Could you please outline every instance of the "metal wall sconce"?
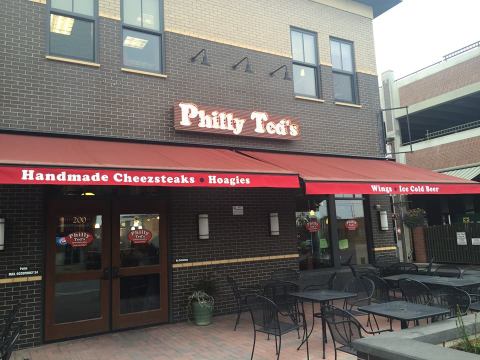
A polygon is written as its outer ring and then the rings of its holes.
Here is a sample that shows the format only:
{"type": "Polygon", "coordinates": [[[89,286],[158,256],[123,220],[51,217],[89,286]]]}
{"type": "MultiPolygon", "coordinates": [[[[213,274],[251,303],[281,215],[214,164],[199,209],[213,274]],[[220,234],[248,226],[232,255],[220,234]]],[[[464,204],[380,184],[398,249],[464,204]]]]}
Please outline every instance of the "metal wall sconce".
{"type": "Polygon", "coordinates": [[[378,211],[380,223],[380,230],[385,231],[389,231],[388,214],[386,210],[382,210],[382,206],[378,204],[377,204],[373,207],[378,211]]]}
{"type": "Polygon", "coordinates": [[[270,213],[270,233],[272,236],[276,236],[280,235],[279,226],[279,220],[278,213],[270,213]]]}
{"type": "Polygon", "coordinates": [[[208,214],[199,214],[198,217],[198,227],[199,239],[204,240],[208,240],[209,238],[209,225],[208,214]]]}
{"type": "Polygon", "coordinates": [[[270,73],[270,76],[274,77],[274,74],[283,68],[285,68],[284,80],[286,80],[291,81],[292,79],[289,73],[287,65],[282,65],[282,66],[270,73]]]}
{"type": "Polygon", "coordinates": [[[203,53],[203,56],[201,64],[203,65],[210,66],[209,62],[208,61],[207,53],[206,49],[201,49],[196,55],[191,58],[191,61],[192,63],[195,62],[198,57],[203,53]]]}
{"type": "Polygon", "coordinates": [[[253,73],[253,71],[249,62],[249,58],[246,56],[234,65],[232,67],[233,70],[236,70],[239,66],[240,64],[246,60],[246,64],[245,71],[247,73],[253,73]]]}
{"type": "Polygon", "coordinates": [[[0,251],[4,251],[5,249],[5,218],[0,218],[0,251]]]}

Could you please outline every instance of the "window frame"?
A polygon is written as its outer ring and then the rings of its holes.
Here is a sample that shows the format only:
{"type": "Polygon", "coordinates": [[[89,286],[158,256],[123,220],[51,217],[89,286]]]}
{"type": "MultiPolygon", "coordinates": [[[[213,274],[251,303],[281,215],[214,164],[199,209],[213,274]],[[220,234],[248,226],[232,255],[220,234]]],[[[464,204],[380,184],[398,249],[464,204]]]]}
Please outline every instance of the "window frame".
{"type": "MultiPolygon", "coordinates": [[[[46,50],[48,55],[53,56],[69,59],[95,63],[99,63],[99,40],[98,27],[99,5],[98,0],[93,0],[94,12],[93,16],[86,15],[54,8],[52,8],[51,4],[52,0],[47,0],[47,7],[46,29],[47,33],[46,50]],[[51,52],[50,46],[51,38],[50,24],[51,20],[51,14],[70,17],[76,19],[93,23],[93,39],[94,43],[93,46],[93,50],[94,54],[93,59],[87,60],[87,59],[74,56],[68,56],[63,54],[59,54],[51,52]]],[[[73,8],[73,2],[76,0],[72,0],[72,10],[73,8]]]]}
{"type": "MultiPolygon", "coordinates": [[[[164,0],[158,0],[159,6],[159,31],[155,30],[128,24],[124,23],[124,0],[121,0],[120,3],[121,25],[120,37],[121,49],[121,63],[123,68],[145,72],[149,72],[155,74],[165,74],[165,39],[164,32],[164,0]],[[124,47],[123,43],[124,31],[125,29],[135,31],[152,35],[159,37],[160,44],[159,49],[160,53],[159,60],[160,62],[159,67],[159,71],[154,71],[143,68],[132,66],[128,66],[124,64],[124,47]]],[[[141,1],[141,9],[143,6],[143,0],[139,0],[141,1]]],[[[141,11],[141,15],[143,18],[143,11],[141,11]]]]}
{"type": "Polygon", "coordinates": [[[321,99],[321,89],[320,72],[319,61],[318,38],[318,33],[292,26],[290,26],[290,37],[292,60],[292,79],[294,83],[293,65],[308,67],[314,69],[315,90],[316,94],[313,96],[310,94],[298,93],[294,91],[294,95],[297,96],[308,97],[314,99],[321,99]],[[293,55],[293,45],[292,32],[297,32],[302,34],[302,43],[303,55],[305,55],[305,51],[303,38],[303,34],[310,35],[314,37],[315,64],[294,60],[293,55]]]}
{"type": "Polygon", "coordinates": [[[350,103],[355,104],[359,104],[359,101],[356,66],[354,45],[353,41],[352,41],[330,36],[330,54],[332,65],[332,82],[335,87],[335,83],[334,74],[346,75],[350,77],[350,84],[352,92],[353,101],[342,99],[336,99],[334,90],[333,94],[335,101],[350,103]],[[342,69],[338,69],[334,68],[332,56],[332,42],[336,42],[340,44],[345,44],[349,45],[351,50],[352,66],[352,71],[350,72],[342,69]]]}

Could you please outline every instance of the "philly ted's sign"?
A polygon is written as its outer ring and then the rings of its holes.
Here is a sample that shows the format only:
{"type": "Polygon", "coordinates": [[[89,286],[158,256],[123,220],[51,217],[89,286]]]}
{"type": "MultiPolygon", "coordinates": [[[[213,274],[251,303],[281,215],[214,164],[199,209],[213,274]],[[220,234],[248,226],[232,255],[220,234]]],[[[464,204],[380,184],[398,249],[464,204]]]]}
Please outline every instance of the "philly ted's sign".
{"type": "Polygon", "coordinates": [[[209,106],[199,105],[188,102],[179,102],[175,104],[174,115],[174,126],[176,130],[188,131],[237,136],[243,136],[272,139],[287,140],[300,140],[300,126],[298,120],[288,116],[274,115],[266,112],[254,110],[252,111],[227,109],[213,106],[209,106]]]}

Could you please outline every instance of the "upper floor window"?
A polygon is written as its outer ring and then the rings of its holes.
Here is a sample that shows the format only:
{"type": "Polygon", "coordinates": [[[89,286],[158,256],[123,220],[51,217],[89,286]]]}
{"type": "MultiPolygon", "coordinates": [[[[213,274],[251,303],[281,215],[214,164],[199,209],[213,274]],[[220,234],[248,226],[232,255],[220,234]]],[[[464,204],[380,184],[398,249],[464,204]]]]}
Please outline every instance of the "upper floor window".
{"type": "Polygon", "coordinates": [[[353,44],[347,41],[336,39],[331,39],[330,43],[331,45],[331,53],[333,77],[334,89],[334,94],[335,100],[353,103],[357,103],[356,88],[356,83],[353,50],[353,44]]]}
{"type": "Polygon", "coordinates": [[[97,4],[95,0],[50,0],[49,15],[49,41],[48,46],[49,54],[59,56],[88,61],[96,61],[96,50],[95,39],[97,11],[97,4]]]}
{"type": "Polygon", "coordinates": [[[294,90],[295,94],[313,97],[319,97],[319,92],[317,68],[318,67],[317,48],[317,41],[316,34],[302,30],[296,29],[291,29],[291,39],[293,66],[293,72],[294,90]]]}
{"type": "Polygon", "coordinates": [[[123,62],[124,66],[134,69],[152,72],[161,72],[163,67],[162,62],[162,57],[163,25],[161,19],[162,0],[122,0],[122,7],[123,31],[123,62]]]}

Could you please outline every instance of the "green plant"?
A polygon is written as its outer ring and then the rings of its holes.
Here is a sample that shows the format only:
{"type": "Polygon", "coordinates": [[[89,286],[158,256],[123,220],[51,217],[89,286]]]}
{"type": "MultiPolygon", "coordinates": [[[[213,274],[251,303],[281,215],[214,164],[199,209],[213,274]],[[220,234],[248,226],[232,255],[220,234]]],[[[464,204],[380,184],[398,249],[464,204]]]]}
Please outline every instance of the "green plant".
{"type": "Polygon", "coordinates": [[[464,324],[461,312],[457,305],[456,325],[459,331],[460,339],[460,343],[455,347],[458,349],[467,352],[475,354],[480,354],[480,338],[477,331],[477,314],[475,314],[475,319],[473,333],[469,334],[464,324]]]}
{"type": "Polygon", "coordinates": [[[411,228],[424,225],[426,215],[426,211],[424,209],[418,208],[414,208],[416,209],[409,209],[404,216],[403,220],[406,225],[411,228]]]}
{"type": "Polygon", "coordinates": [[[200,290],[196,291],[194,291],[192,295],[189,296],[188,301],[189,308],[191,308],[191,303],[196,302],[202,307],[207,307],[213,309],[214,304],[214,300],[213,296],[210,295],[204,291],[200,290]]]}

